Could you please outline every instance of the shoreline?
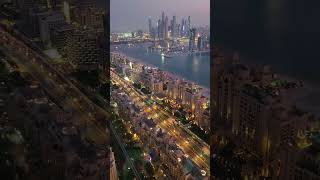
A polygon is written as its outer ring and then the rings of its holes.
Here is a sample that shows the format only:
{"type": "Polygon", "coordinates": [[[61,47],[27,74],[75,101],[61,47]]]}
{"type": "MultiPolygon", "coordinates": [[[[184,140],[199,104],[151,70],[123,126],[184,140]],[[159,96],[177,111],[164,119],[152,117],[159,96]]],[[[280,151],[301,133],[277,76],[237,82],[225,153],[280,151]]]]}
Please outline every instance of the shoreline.
{"type": "Polygon", "coordinates": [[[155,68],[161,70],[164,74],[169,76],[173,78],[171,79],[180,79],[189,83],[193,83],[197,86],[201,88],[202,88],[202,95],[203,95],[208,98],[210,98],[210,88],[209,88],[202,86],[195,82],[187,79],[180,75],[178,75],[174,73],[166,71],[156,66],[149,63],[147,63],[142,60],[135,58],[131,57],[128,55],[122,52],[117,51],[117,52],[114,51],[110,53],[115,53],[120,54],[120,55],[128,58],[134,62],[139,63],[137,64],[148,66],[152,68],[155,68]]]}
{"type": "Polygon", "coordinates": [[[161,58],[161,53],[157,51],[149,51],[147,42],[142,44],[134,45],[135,46],[120,45],[116,46],[116,45],[111,46],[111,52],[118,53],[129,57],[143,64],[153,67],[157,67],[163,71],[169,72],[181,78],[195,83],[203,88],[210,89],[210,70],[209,66],[210,62],[210,55],[189,55],[188,53],[176,54],[172,55],[172,58],[161,58]],[[192,67],[191,63],[199,64],[200,66],[192,67]]]}

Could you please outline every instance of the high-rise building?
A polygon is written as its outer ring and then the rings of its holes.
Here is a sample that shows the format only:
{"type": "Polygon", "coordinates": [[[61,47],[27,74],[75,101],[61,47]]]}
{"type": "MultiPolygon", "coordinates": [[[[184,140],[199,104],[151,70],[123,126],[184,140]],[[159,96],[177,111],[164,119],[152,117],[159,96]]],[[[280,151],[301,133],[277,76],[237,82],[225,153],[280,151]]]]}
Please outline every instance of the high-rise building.
{"type": "Polygon", "coordinates": [[[40,19],[39,17],[43,14],[46,14],[47,10],[42,8],[30,8],[26,14],[22,14],[25,13],[21,11],[22,19],[21,23],[19,26],[20,29],[26,33],[31,37],[39,37],[40,35],[40,27],[39,23],[40,19]]]}
{"type": "Polygon", "coordinates": [[[239,144],[252,152],[259,154],[263,161],[267,162],[277,154],[278,149],[289,144],[296,144],[297,137],[301,136],[305,136],[307,114],[301,112],[287,102],[287,100],[282,98],[282,93],[288,93],[277,89],[272,90],[267,87],[251,84],[245,84],[240,93],[240,100],[239,113],[234,115],[239,117],[239,132],[238,136],[240,141],[239,144]]]}
{"type": "Polygon", "coordinates": [[[82,70],[86,71],[95,70],[99,68],[99,62],[101,62],[99,58],[101,58],[101,50],[99,47],[99,36],[95,31],[83,29],[78,29],[73,32],[68,39],[67,46],[67,58],[78,70],[82,70]]]}
{"type": "Polygon", "coordinates": [[[172,31],[171,29],[172,38],[175,38],[176,36],[176,27],[177,29],[176,24],[176,16],[173,16],[172,25],[172,31]]]}
{"type": "Polygon", "coordinates": [[[166,15],[164,23],[164,28],[163,26],[164,30],[164,34],[163,39],[169,38],[168,37],[168,18],[166,15]]]}
{"type": "Polygon", "coordinates": [[[68,36],[69,37],[70,37],[75,29],[73,26],[67,23],[65,23],[63,24],[56,25],[51,29],[50,33],[50,37],[52,44],[56,49],[57,47],[58,52],[63,55],[66,53],[65,49],[67,45],[68,36]]]}
{"type": "Polygon", "coordinates": [[[20,8],[21,13],[27,13],[30,8],[34,7],[34,5],[35,1],[33,0],[18,0],[17,2],[17,6],[19,10],[20,8]]]}
{"type": "MultiPolygon", "coordinates": [[[[239,149],[244,149],[249,152],[255,154],[261,163],[259,167],[251,168],[243,166],[243,174],[250,174],[258,169],[261,171],[259,176],[276,178],[281,179],[292,179],[297,172],[300,175],[309,171],[307,168],[297,169],[297,164],[300,168],[300,163],[296,163],[298,159],[301,148],[306,148],[306,133],[308,118],[308,114],[301,111],[296,108],[291,101],[289,94],[290,89],[280,84],[278,77],[266,66],[262,67],[250,68],[237,62],[239,58],[237,55],[221,57],[216,55],[213,70],[213,90],[212,88],[213,98],[214,128],[225,129],[218,134],[226,137],[235,143],[239,149]]],[[[310,177],[318,177],[315,175],[310,175],[310,177]]]]}
{"type": "Polygon", "coordinates": [[[186,35],[187,28],[187,24],[185,19],[182,19],[182,21],[180,31],[180,35],[181,37],[185,37],[187,34],[186,35]]]}
{"type": "Polygon", "coordinates": [[[193,28],[190,30],[189,37],[189,50],[190,52],[194,51],[195,46],[196,34],[196,30],[197,29],[193,28]]]}
{"type": "Polygon", "coordinates": [[[165,18],[165,14],[166,13],[162,12],[161,18],[162,24],[164,22],[165,18]]]}
{"type": "Polygon", "coordinates": [[[198,93],[197,90],[192,88],[192,87],[190,88],[186,88],[185,92],[183,93],[185,94],[183,102],[184,102],[184,104],[188,105],[191,113],[194,114],[195,112],[196,106],[195,108],[196,104],[196,100],[200,97],[199,91],[198,93]]]}
{"type": "Polygon", "coordinates": [[[75,22],[76,20],[80,25],[84,27],[96,29],[94,30],[98,31],[103,32],[104,20],[104,11],[99,8],[96,6],[96,2],[92,0],[84,0],[77,3],[75,22]]]}
{"type": "Polygon", "coordinates": [[[210,129],[210,118],[209,113],[210,115],[209,108],[207,108],[208,99],[203,96],[202,96],[198,98],[197,97],[195,104],[195,113],[194,111],[195,116],[195,120],[194,120],[197,125],[207,131],[210,129]]]}
{"type": "Polygon", "coordinates": [[[162,13],[160,27],[160,38],[163,39],[164,38],[165,26],[165,14],[163,11],[162,13]]]}
{"type": "Polygon", "coordinates": [[[45,45],[51,46],[50,36],[50,32],[53,27],[59,25],[57,26],[64,24],[65,22],[65,18],[62,12],[60,11],[53,11],[51,12],[50,11],[43,13],[39,14],[39,19],[40,33],[40,37],[42,41],[45,45]]]}
{"type": "Polygon", "coordinates": [[[49,9],[58,10],[61,5],[63,6],[64,0],[62,3],[62,0],[46,0],[47,4],[47,6],[49,9]]]}
{"type": "Polygon", "coordinates": [[[161,29],[162,31],[161,24],[161,20],[159,19],[157,23],[157,37],[160,38],[161,38],[161,29]]]}
{"type": "Polygon", "coordinates": [[[149,24],[149,31],[150,37],[153,37],[154,36],[153,31],[152,20],[149,16],[148,22],[149,24]]]}
{"type": "Polygon", "coordinates": [[[188,16],[188,20],[187,29],[187,36],[191,36],[190,35],[191,31],[190,33],[191,29],[191,18],[192,17],[188,16]]]}
{"type": "Polygon", "coordinates": [[[198,51],[201,51],[202,49],[202,39],[200,35],[197,39],[197,47],[198,51]]]}
{"type": "Polygon", "coordinates": [[[167,88],[167,96],[174,100],[178,98],[178,86],[174,81],[170,81],[169,83],[168,81],[167,88]]]}
{"type": "Polygon", "coordinates": [[[67,23],[71,23],[70,12],[70,7],[69,2],[65,0],[64,2],[63,0],[63,12],[67,23]]]}

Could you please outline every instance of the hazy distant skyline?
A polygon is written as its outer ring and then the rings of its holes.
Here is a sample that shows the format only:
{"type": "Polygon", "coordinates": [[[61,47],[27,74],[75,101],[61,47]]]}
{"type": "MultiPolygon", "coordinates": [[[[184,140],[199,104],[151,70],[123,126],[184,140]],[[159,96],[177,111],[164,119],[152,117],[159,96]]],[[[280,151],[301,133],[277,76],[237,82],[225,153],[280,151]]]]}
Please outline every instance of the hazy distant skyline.
{"type": "Polygon", "coordinates": [[[110,0],[110,27],[111,31],[134,31],[139,29],[146,30],[148,29],[148,18],[151,17],[153,21],[153,24],[155,24],[157,19],[159,19],[163,10],[169,18],[170,20],[174,14],[177,18],[178,23],[181,23],[182,18],[186,18],[191,15],[191,25],[210,25],[210,0],[110,0]]]}

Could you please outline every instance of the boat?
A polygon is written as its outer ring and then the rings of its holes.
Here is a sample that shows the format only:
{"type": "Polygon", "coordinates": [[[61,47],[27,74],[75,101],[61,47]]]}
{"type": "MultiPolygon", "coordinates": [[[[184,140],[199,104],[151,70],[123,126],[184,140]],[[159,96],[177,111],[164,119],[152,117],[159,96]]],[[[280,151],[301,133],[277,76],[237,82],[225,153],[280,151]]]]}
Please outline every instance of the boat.
{"type": "Polygon", "coordinates": [[[170,56],[167,54],[161,53],[161,57],[168,58],[172,58],[172,56],[170,56]]]}

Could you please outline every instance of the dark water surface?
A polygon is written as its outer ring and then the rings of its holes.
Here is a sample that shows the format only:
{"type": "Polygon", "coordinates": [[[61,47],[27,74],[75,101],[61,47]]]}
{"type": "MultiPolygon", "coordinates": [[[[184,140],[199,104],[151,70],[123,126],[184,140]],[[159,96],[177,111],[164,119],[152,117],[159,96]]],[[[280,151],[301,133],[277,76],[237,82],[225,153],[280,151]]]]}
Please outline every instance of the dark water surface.
{"type": "MultiPolygon", "coordinates": [[[[210,80],[210,67],[209,56],[191,56],[186,54],[184,55],[177,55],[170,58],[162,58],[158,52],[147,52],[148,44],[138,44],[130,47],[127,45],[121,45],[116,47],[118,47],[117,51],[121,52],[129,56],[137,59],[144,63],[152,65],[169,72],[179,76],[183,78],[194,82],[202,86],[209,88],[210,80]]],[[[114,52],[115,48],[113,45],[112,49],[114,52]]]]}

